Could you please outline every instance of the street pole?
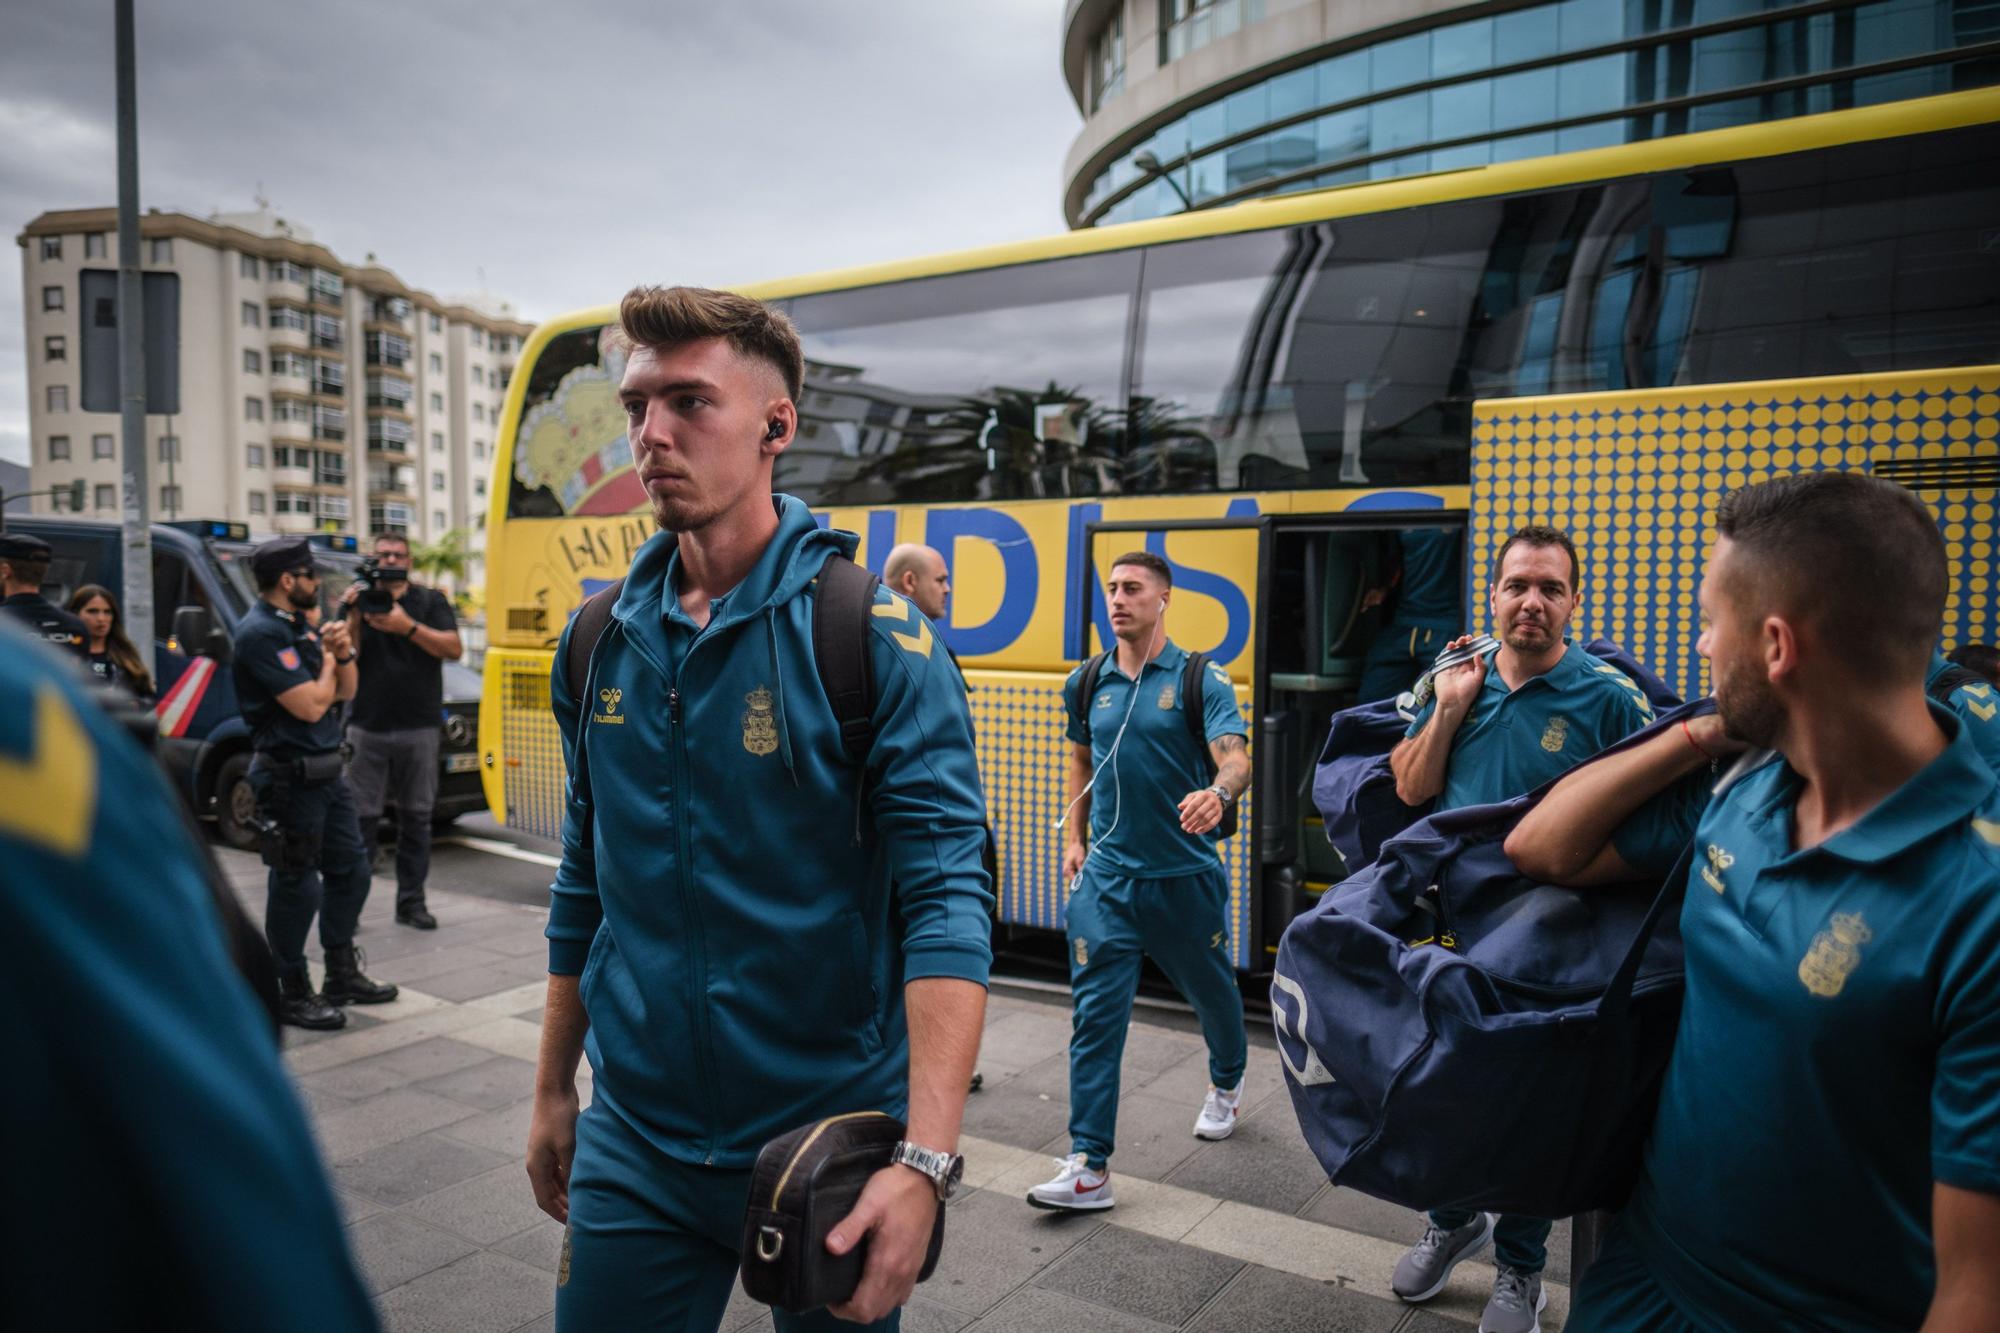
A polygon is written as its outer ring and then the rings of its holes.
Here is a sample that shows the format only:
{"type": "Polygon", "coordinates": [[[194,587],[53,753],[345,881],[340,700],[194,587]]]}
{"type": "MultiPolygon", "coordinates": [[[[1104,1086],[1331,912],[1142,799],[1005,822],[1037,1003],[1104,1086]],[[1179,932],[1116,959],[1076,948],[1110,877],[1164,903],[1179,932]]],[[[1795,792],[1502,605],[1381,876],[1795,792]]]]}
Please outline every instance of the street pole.
{"type": "Polygon", "coordinates": [[[150,664],[151,649],[156,639],[147,491],[143,294],[138,199],[139,192],[133,0],[115,0],[117,154],[118,158],[118,289],[117,312],[120,352],[120,395],[122,460],[123,618],[127,634],[150,664]]]}

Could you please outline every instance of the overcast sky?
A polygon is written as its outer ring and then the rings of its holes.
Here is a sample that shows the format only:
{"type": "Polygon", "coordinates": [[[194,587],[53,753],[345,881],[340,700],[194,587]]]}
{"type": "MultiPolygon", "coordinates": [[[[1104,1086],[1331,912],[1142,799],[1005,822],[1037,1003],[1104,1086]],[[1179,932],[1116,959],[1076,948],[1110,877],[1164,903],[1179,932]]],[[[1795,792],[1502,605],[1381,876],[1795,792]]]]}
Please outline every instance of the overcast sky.
{"type": "MultiPolygon", "coordinates": [[[[137,6],[141,205],[196,214],[250,210],[259,187],[275,209],[352,264],[370,252],[408,284],[446,297],[487,288],[532,320],[615,298],[634,281],[741,282],[1060,231],[1061,160],[1081,121],[1058,72],[1060,0],[580,0],[566,5],[502,0],[355,0],[315,7],[242,0],[157,0],[137,6]]],[[[6,0],[6,41],[0,44],[0,220],[11,237],[43,210],[116,204],[112,0],[6,0]]],[[[0,274],[0,458],[28,458],[19,252],[0,274]]]]}

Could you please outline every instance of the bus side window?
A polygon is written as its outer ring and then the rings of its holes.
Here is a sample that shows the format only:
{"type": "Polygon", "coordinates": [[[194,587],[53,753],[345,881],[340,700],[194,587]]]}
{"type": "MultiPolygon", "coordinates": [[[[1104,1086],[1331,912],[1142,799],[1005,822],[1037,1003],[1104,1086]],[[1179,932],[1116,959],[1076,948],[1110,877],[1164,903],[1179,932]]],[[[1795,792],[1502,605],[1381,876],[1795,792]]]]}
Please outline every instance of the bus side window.
{"type": "Polygon", "coordinates": [[[171,631],[174,613],[183,606],[201,607],[215,614],[213,601],[179,552],[156,543],[153,547],[155,637],[163,642],[171,631]]]}

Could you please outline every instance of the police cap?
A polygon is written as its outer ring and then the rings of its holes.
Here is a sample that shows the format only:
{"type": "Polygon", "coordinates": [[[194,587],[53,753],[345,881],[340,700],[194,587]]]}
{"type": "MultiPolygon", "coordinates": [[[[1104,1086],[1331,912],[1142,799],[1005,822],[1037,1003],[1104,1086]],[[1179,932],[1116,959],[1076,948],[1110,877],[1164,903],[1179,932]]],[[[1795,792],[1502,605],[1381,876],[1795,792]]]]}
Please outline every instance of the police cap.
{"type": "Polygon", "coordinates": [[[251,566],[260,583],[273,582],[284,573],[302,569],[315,569],[314,550],[308,538],[300,536],[275,538],[264,542],[255,547],[250,558],[251,566]]]}
{"type": "Polygon", "coordinates": [[[51,558],[52,549],[46,541],[26,533],[6,532],[0,534],[0,559],[27,561],[45,561],[51,558]]]}

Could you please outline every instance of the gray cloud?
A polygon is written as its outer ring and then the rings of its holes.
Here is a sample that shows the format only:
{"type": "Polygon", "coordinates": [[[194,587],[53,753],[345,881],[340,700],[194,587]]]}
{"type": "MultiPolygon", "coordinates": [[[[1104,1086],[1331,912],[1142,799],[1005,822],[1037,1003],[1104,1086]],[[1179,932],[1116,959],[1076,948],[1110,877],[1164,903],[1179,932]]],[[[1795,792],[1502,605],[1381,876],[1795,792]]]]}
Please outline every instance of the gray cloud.
{"type": "MultiPolygon", "coordinates": [[[[247,210],[259,186],[278,211],[352,263],[371,253],[408,283],[447,296],[487,287],[533,319],[611,300],[637,280],[739,283],[1060,231],[1060,161],[1079,123],[1057,69],[1061,0],[750,0],[720,5],[622,0],[566,6],[511,0],[359,0],[322,8],[217,0],[167,0],[138,7],[142,205],[195,213],[247,210]]],[[[15,0],[0,61],[0,220],[13,232],[46,209],[108,205],[116,201],[111,6],[15,0]]],[[[0,457],[26,458],[25,354],[18,264],[0,280],[0,457]]]]}

